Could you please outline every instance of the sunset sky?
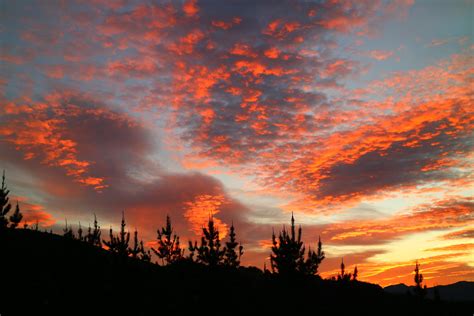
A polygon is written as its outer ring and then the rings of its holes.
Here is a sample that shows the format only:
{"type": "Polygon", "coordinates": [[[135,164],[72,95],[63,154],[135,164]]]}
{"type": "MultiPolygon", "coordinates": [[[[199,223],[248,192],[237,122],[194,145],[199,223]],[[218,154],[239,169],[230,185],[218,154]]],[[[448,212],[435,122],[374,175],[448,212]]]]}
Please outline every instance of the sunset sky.
{"type": "Polygon", "coordinates": [[[233,220],[238,238],[244,245],[243,263],[261,268],[269,255],[272,227],[278,232],[294,213],[307,245],[314,247],[320,234],[327,257],[319,268],[324,278],[335,274],[342,257],[349,270],[357,263],[361,280],[387,285],[403,282],[413,284],[413,269],[417,259],[428,286],[474,279],[473,81],[474,77],[473,0],[321,1],[112,1],[108,0],[28,1],[0,1],[0,169],[5,169],[14,204],[17,199],[29,224],[38,220],[41,228],[61,233],[65,221],[87,227],[96,213],[102,228],[118,227],[123,210],[130,230],[137,229],[150,246],[168,213],[184,243],[197,238],[211,213],[224,236],[233,220]]]}

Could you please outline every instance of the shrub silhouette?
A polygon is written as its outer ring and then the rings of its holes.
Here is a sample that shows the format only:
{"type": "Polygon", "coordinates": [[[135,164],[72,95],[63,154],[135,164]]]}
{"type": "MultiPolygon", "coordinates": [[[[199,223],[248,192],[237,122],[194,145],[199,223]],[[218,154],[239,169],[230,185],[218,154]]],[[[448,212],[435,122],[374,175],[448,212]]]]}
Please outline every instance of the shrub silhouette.
{"type": "Polygon", "coordinates": [[[274,231],[272,235],[272,253],[270,257],[271,268],[273,272],[277,272],[282,275],[291,275],[297,273],[307,275],[312,275],[317,273],[319,265],[326,256],[322,250],[322,243],[319,237],[318,246],[318,250],[315,252],[309,249],[305,260],[305,246],[301,240],[302,232],[301,226],[299,227],[297,235],[295,229],[295,221],[292,213],[290,233],[284,227],[277,240],[274,231]]]}
{"type": "Polygon", "coordinates": [[[124,214],[122,211],[122,215],[121,228],[120,232],[116,237],[113,233],[112,227],[110,227],[109,234],[110,241],[103,240],[103,242],[109,249],[109,251],[114,252],[122,256],[128,257],[130,253],[129,244],[130,237],[130,233],[125,231],[126,224],[124,214]]]}
{"type": "Polygon", "coordinates": [[[10,226],[11,228],[15,228],[18,227],[18,226],[21,221],[23,217],[22,213],[20,211],[19,204],[17,200],[16,207],[14,212],[10,217],[10,226]]]}
{"type": "Polygon", "coordinates": [[[0,230],[5,229],[8,225],[8,221],[7,214],[10,212],[11,208],[11,204],[9,203],[9,199],[8,195],[10,191],[8,189],[5,182],[5,170],[3,170],[2,181],[1,187],[0,190],[0,230]]]}
{"type": "Polygon", "coordinates": [[[179,235],[173,234],[173,230],[170,217],[167,214],[166,219],[166,225],[160,229],[157,230],[157,249],[151,248],[152,250],[157,256],[161,261],[162,265],[171,264],[182,259],[184,254],[184,249],[180,248],[180,244],[179,235]]]}
{"type": "Polygon", "coordinates": [[[243,246],[237,242],[236,241],[236,236],[235,229],[233,223],[232,224],[230,228],[229,237],[230,241],[226,242],[226,245],[224,249],[224,260],[223,264],[226,266],[231,267],[238,267],[240,264],[240,259],[243,254],[243,246]]]}

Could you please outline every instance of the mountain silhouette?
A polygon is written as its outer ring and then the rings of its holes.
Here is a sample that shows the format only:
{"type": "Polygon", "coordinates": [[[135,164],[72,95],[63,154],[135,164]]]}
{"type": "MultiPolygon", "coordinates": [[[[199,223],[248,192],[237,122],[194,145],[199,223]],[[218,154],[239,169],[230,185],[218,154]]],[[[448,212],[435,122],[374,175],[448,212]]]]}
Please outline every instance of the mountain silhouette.
{"type": "Polygon", "coordinates": [[[27,229],[9,229],[0,232],[2,291],[0,298],[0,311],[1,315],[186,315],[192,314],[215,315],[277,315],[281,314],[294,315],[304,314],[313,315],[406,315],[410,314],[429,315],[471,315],[474,308],[474,302],[458,302],[422,300],[410,295],[394,295],[377,285],[358,281],[344,283],[331,280],[324,280],[317,276],[297,275],[286,277],[262,271],[254,267],[231,268],[223,266],[212,267],[185,260],[166,266],[161,266],[108,251],[90,244],[50,233],[27,229]]]}
{"type": "MultiPolygon", "coordinates": [[[[427,298],[434,300],[435,298],[435,293],[437,290],[441,300],[462,302],[463,301],[474,301],[474,282],[461,281],[452,284],[446,285],[440,285],[433,287],[427,289],[427,298]]],[[[404,284],[398,284],[385,287],[384,291],[388,293],[405,295],[408,292],[413,294],[415,286],[408,286],[404,284]]]]}

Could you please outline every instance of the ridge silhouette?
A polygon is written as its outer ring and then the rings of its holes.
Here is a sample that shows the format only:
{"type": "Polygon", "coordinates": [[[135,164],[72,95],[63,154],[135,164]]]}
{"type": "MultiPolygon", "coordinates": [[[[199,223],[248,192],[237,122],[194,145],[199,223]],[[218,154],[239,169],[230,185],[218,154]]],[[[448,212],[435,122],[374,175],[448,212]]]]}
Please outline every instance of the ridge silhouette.
{"type": "Polygon", "coordinates": [[[228,240],[223,243],[212,217],[203,229],[200,242],[189,242],[189,254],[180,246],[179,237],[173,228],[170,216],[166,217],[165,225],[157,231],[157,247],[152,249],[160,264],[153,263],[151,251],[145,248],[136,228],[130,243],[130,233],[126,228],[125,211],[122,215],[120,230],[116,235],[110,227],[108,240],[101,240],[101,229],[95,214],[93,227],[89,226],[85,235],[80,224],[76,234],[66,220],[63,236],[39,230],[39,225],[19,227],[20,209],[11,217],[6,217],[11,209],[4,174],[0,191],[0,206],[2,225],[0,229],[0,263],[2,294],[0,298],[0,315],[112,315],[187,315],[192,314],[217,315],[278,314],[297,315],[301,314],[326,315],[406,315],[410,314],[429,315],[470,315],[474,309],[474,302],[454,302],[443,300],[438,293],[433,300],[427,298],[420,265],[415,263],[415,294],[398,295],[385,292],[380,286],[358,280],[357,265],[352,273],[347,273],[342,258],[340,273],[335,277],[323,280],[318,274],[318,268],[325,257],[320,237],[316,252],[306,248],[302,240],[302,227],[296,228],[293,213],[289,231],[284,227],[277,237],[273,231],[270,259],[272,273],[264,266],[264,271],[254,267],[240,267],[240,260],[244,253],[242,244],[237,241],[237,234],[233,222],[230,228],[228,240]]]}

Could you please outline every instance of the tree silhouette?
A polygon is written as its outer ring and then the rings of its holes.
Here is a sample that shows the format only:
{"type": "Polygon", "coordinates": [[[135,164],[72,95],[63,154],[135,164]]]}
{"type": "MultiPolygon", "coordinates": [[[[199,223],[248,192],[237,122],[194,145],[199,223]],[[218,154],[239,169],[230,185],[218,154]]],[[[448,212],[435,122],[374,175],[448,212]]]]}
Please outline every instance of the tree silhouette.
{"type": "Polygon", "coordinates": [[[188,257],[187,255],[187,260],[193,261],[193,263],[195,259],[195,255],[198,248],[197,241],[194,241],[194,245],[192,241],[189,241],[188,247],[189,253],[188,257]]]}
{"type": "Polygon", "coordinates": [[[138,232],[135,228],[134,234],[133,245],[134,246],[129,248],[129,252],[133,258],[138,258],[138,256],[141,252],[140,244],[138,241],[138,232]]]}
{"type": "Polygon", "coordinates": [[[270,257],[271,268],[273,272],[277,272],[282,275],[289,275],[297,273],[301,273],[307,275],[312,275],[317,273],[319,265],[325,257],[324,253],[322,250],[322,244],[320,238],[318,244],[318,250],[315,252],[309,249],[305,260],[305,247],[301,241],[302,229],[300,225],[297,235],[295,229],[295,221],[292,213],[290,233],[284,227],[277,240],[274,231],[272,234],[272,253],[270,257]]]}
{"type": "Polygon", "coordinates": [[[84,241],[83,232],[82,226],[81,226],[80,222],[79,222],[77,234],[78,234],[78,240],[83,241],[84,241]]]}
{"type": "Polygon", "coordinates": [[[150,250],[145,250],[144,245],[142,240],[140,240],[141,253],[140,254],[139,259],[146,262],[150,262],[151,260],[151,254],[150,250]]]}
{"type": "Polygon", "coordinates": [[[1,187],[0,190],[0,231],[8,226],[8,220],[7,215],[11,209],[11,204],[9,203],[9,199],[8,195],[10,191],[7,188],[5,181],[5,170],[3,170],[2,181],[1,187]]]}
{"type": "Polygon", "coordinates": [[[265,274],[269,274],[270,272],[267,268],[266,262],[264,262],[263,267],[263,273],[265,274]]]}
{"type": "Polygon", "coordinates": [[[92,229],[89,224],[88,232],[85,238],[85,241],[94,246],[101,247],[102,247],[101,236],[101,231],[97,221],[96,214],[94,214],[94,225],[93,229],[92,229]]]}
{"type": "MultiPolygon", "coordinates": [[[[74,233],[71,225],[68,226],[67,218],[65,221],[65,228],[63,230],[63,236],[70,239],[74,239],[75,238],[74,233]]],[[[38,222],[36,225],[36,230],[38,230],[38,222]]]]}
{"type": "Polygon", "coordinates": [[[325,254],[323,250],[322,252],[322,243],[320,237],[318,239],[318,248],[316,252],[311,250],[310,246],[307,254],[307,258],[303,261],[301,261],[300,271],[307,275],[313,275],[318,273],[318,269],[320,264],[325,257],[325,254]]]}
{"type": "Polygon", "coordinates": [[[426,293],[426,285],[422,286],[423,278],[423,276],[421,272],[420,271],[420,266],[418,263],[418,261],[416,261],[416,264],[414,272],[415,272],[414,280],[415,282],[415,287],[414,291],[416,295],[422,299],[425,297],[426,293]]]}
{"type": "Polygon", "coordinates": [[[131,255],[131,257],[145,261],[149,262],[151,258],[151,254],[149,250],[147,251],[145,250],[144,245],[142,240],[138,241],[138,232],[135,228],[133,243],[133,247],[129,248],[129,252],[131,255]]]}
{"type": "Polygon", "coordinates": [[[124,214],[124,212],[122,212],[121,230],[118,236],[114,236],[113,232],[112,227],[110,227],[109,234],[110,241],[103,240],[103,243],[108,247],[111,252],[114,252],[122,256],[127,256],[130,254],[129,247],[130,233],[125,231],[126,224],[124,214]]]}
{"type": "Polygon", "coordinates": [[[151,248],[154,253],[161,259],[162,265],[166,264],[170,264],[182,259],[184,253],[184,249],[181,249],[180,245],[179,236],[173,234],[173,230],[171,222],[169,215],[166,215],[166,225],[160,229],[157,230],[157,249],[151,248]]]}
{"type": "Polygon", "coordinates": [[[337,281],[346,283],[347,282],[351,280],[351,273],[345,273],[345,265],[342,258],[340,268],[340,272],[337,276],[337,281]]]}
{"type": "Polygon", "coordinates": [[[21,221],[23,217],[22,213],[20,211],[19,204],[17,200],[16,207],[14,212],[10,217],[10,226],[11,228],[15,228],[18,227],[18,226],[21,221]]]}
{"type": "Polygon", "coordinates": [[[358,269],[356,265],[352,274],[352,281],[357,281],[358,273],[358,269]]]}
{"type": "Polygon", "coordinates": [[[224,265],[228,266],[229,267],[238,267],[240,264],[240,259],[243,254],[243,246],[237,242],[236,243],[236,238],[235,229],[233,223],[232,224],[230,228],[229,239],[229,240],[224,248],[224,265]]]}
{"type": "Polygon", "coordinates": [[[209,219],[207,228],[203,226],[203,234],[201,238],[201,243],[198,248],[196,241],[193,246],[192,242],[189,243],[190,252],[194,254],[194,251],[197,251],[197,262],[205,264],[209,266],[214,267],[222,263],[224,256],[224,251],[221,247],[218,228],[214,224],[212,217],[209,218],[209,219]]]}
{"type": "MultiPolygon", "coordinates": [[[[36,220],[34,226],[33,224],[32,228],[34,231],[39,231],[39,222],[40,221],[36,220]]],[[[72,227],[71,229],[72,237],[74,237],[72,231],[72,227]]],[[[66,221],[66,225],[67,227],[67,223],[66,221]]]]}

